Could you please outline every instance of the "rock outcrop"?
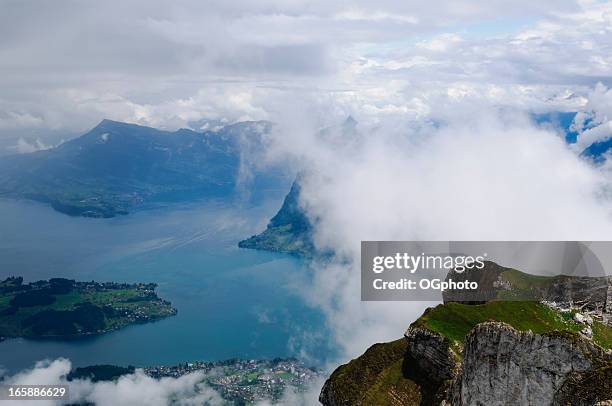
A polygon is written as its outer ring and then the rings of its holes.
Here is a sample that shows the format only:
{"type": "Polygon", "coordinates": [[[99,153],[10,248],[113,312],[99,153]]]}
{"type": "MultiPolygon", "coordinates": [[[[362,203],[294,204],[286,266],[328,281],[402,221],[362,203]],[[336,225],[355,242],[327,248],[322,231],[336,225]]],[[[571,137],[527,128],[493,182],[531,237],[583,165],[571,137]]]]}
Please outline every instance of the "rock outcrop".
{"type": "Polygon", "coordinates": [[[558,333],[540,335],[529,332],[521,332],[504,323],[488,322],[477,325],[470,333],[465,342],[461,372],[454,383],[450,401],[451,405],[499,405],[503,404],[522,405],[561,405],[562,400],[572,397],[573,393],[566,393],[570,387],[564,387],[568,379],[590,374],[595,371],[600,363],[610,362],[612,358],[601,349],[587,340],[573,335],[558,333]]]}
{"type": "Polygon", "coordinates": [[[395,406],[417,404],[421,404],[421,391],[419,385],[409,377],[404,368],[407,345],[406,340],[400,339],[392,342],[376,344],[371,347],[360,357],[340,367],[334,371],[323,387],[320,397],[320,403],[329,406],[351,406],[366,405],[395,406]]]}
{"type": "Polygon", "coordinates": [[[300,186],[298,177],[294,182],[279,211],[270,221],[266,229],[261,233],[239,242],[238,247],[245,248],[287,253],[303,257],[309,257],[313,256],[315,251],[312,239],[312,226],[309,220],[300,204],[300,186]]]}
{"type": "MultiPolygon", "coordinates": [[[[325,384],[320,397],[321,403],[326,406],[444,405],[449,406],[496,405],[577,405],[583,406],[605,405],[612,400],[612,350],[606,350],[592,340],[578,334],[572,320],[561,321],[562,313],[535,306],[536,313],[527,313],[534,305],[525,305],[525,318],[532,318],[534,314],[551,317],[544,324],[563,328],[553,329],[537,334],[529,330],[518,329],[504,322],[492,321],[479,322],[469,331],[461,343],[427,327],[428,317],[440,325],[444,325],[443,310],[453,315],[448,309],[463,305],[450,304],[428,311],[407,330],[403,347],[398,341],[374,345],[362,356],[336,369],[325,384]]],[[[458,324],[469,322],[467,318],[453,325],[445,324],[449,337],[456,337],[458,324]]],[[[489,305],[489,314],[493,314],[501,308],[497,305],[489,305]]],[[[599,329],[609,329],[600,323],[599,329]]],[[[610,331],[605,330],[605,337],[609,337],[610,331]]]]}
{"type": "Polygon", "coordinates": [[[419,369],[431,380],[438,382],[446,381],[453,378],[458,367],[458,357],[450,348],[450,344],[448,340],[439,334],[418,327],[409,329],[405,334],[408,347],[407,356],[414,360],[419,369]]]}

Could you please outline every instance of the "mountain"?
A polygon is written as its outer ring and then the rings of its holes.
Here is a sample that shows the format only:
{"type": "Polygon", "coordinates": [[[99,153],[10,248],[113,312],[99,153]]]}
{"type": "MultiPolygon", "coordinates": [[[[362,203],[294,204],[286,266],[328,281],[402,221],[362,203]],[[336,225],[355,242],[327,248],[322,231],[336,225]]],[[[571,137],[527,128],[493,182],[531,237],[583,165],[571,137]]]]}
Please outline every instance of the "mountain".
{"type": "MultiPolygon", "coordinates": [[[[315,255],[325,255],[329,253],[315,252],[313,241],[313,227],[300,202],[301,179],[299,175],[294,182],[281,207],[277,213],[270,221],[265,230],[261,233],[239,242],[239,247],[253,249],[287,253],[304,257],[311,257],[315,255]]],[[[358,123],[352,116],[348,116],[342,123],[324,128],[318,132],[317,137],[323,138],[332,143],[346,143],[360,136],[358,129],[358,123]]]]}
{"type": "Polygon", "coordinates": [[[182,129],[172,132],[131,124],[105,120],[85,134],[51,149],[32,153],[8,156],[0,158],[0,196],[29,199],[48,203],[55,209],[66,214],[91,217],[111,217],[129,212],[145,203],[182,201],[197,198],[231,198],[241,191],[243,180],[262,195],[269,188],[277,188],[286,183],[282,171],[269,170],[249,173],[244,171],[246,160],[256,157],[262,147],[261,136],[270,129],[271,124],[266,122],[242,122],[203,132],[182,129]]]}
{"type": "Polygon", "coordinates": [[[313,256],[314,248],[312,240],[312,225],[303,210],[299,202],[300,196],[300,190],[299,179],[295,180],[280,209],[277,213],[270,221],[266,229],[261,233],[239,242],[239,247],[246,248],[287,253],[307,257],[313,256]]]}
{"type": "Polygon", "coordinates": [[[451,279],[456,282],[467,281],[473,281],[478,283],[478,289],[474,291],[448,289],[443,292],[443,302],[482,303],[494,300],[522,300],[554,302],[563,307],[580,306],[583,311],[594,312],[605,318],[612,320],[612,276],[595,276],[557,275],[551,276],[533,275],[511,268],[501,266],[491,261],[485,261],[483,269],[473,268],[461,272],[449,271],[446,280],[451,279]]]}
{"type": "Polygon", "coordinates": [[[359,357],[337,368],[328,379],[321,392],[320,401],[324,406],[460,405],[601,405],[612,399],[612,320],[608,317],[612,308],[612,278],[557,276],[542,280],[537,276],[488,263],[488,269],[494,273],[493,277],[482,277],[479,281],[496,280],[500,275],[512,284],[504,283],[501,289],[511,298],[521,298],[526,293],[547,294],[559,301],[498,300],[488,285],[484,288],[490,297],[490,301],[460,303],[457,291],[445,296],[445,303],[426,310],[422,316],[410,325],[403,338],[392,342],[375,344],[359,357]],[[532,292],[527,284],[537,280],[537,285],[532,292]],[[602,297],[602,286],[608,293],[602,297]],[[561,288],[567,289],[565,293],[559,294],[561,288]]]}
{"type": "Polygon", "coordinates": [[[403,338],[392,342],[375,344],[359,357],[336,369],[325,383],[319,401],[326,406],[348,406],[487,405],[594,405],[598,402],[612,399],[612,389],[609,384],[612,377],[612,355],[598,344],[577,334],[578,323],[563,319],[561,314],[535,302],[498,302],[476,306],[453,304],[441,305],[427,312],[408,329],[403,338]],[[514,311],[525,319],[510,317],[514,311]],[[447,330],[438,331],[434,326],[443,325],[447,330]],[[490,321],[504,318],[508,321],[490,321]]]}

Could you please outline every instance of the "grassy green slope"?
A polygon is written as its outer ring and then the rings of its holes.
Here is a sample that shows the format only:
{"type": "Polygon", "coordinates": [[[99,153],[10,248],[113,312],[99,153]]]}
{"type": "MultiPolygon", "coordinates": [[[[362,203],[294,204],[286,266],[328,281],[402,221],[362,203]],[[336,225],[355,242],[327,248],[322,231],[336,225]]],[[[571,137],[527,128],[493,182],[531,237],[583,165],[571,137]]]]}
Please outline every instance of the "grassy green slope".
{"type": "MultiPolygon", "coordinates": [[[[413,326],[425,328],[443,335],[456,345],[461,345],[465,337],[477,324],[487,321],[498,321],[507,323],[516,329],[522,331],[530,330],[535,333],[542,334],[557,331],[575,333],[579,332],[584,326],[573,321],[570,313],[563,314],[548,307],[538,302],[526,301],[495,301],[480,305],[466,305],[458,303],[449,303],[437,306],[425,312],[418,320],[414,322],[413,326]]],[[[593,341],[606,349],[612,348],[612,329],[598,322],[594,322],[593,331],[593,341]]]]}
{"type": "Polygon", "coordinates": [[[405,376],[403,369],[403,362],[407,344],[404,338],[388,343],[375,344],[371,347],[360,357],[351,361],[347,364],[340,367],[333,372],[328,383],[327,391],[334,393],[334,403],[346,405],[367,405],[390,406],[413,404],[419,404],[421,399],[421,392],[419,386],[413,381],[405,376]]]}
{"type": "MultiPolygon", "coordinates": [[[[429,385],[431,378],[418,368],[414,360],[406,356],[407,346],[406,338],[390,342],[377,344],[371,347],[361,356],[338,368],[332,373],[323,390],[322,397],[324,404],[393,406],[400,405],[416,405],[433,401],[436,395],[436,388],[429,385]]],[[[451,347],[460,358],[465,337],[477,324],[488,321],[504,322],[521,331],[531,331],[538,334],[577,334],[584,326],[573,321],[571,313],[562,313],[538,302],[528,301],[495,301],[480,305],[468,305],[451,302],[428,309],[412,326],[426,329],[439,334],[449,339],[451,347]]],[[[610,380],[610,364],[604,364],[598,369],[584,376],[577,376],[572,390],[582,397],[581,388],[588,387],[588,392],[597,394],[593,387],[610,380]]],[[[605,349],[612,348],[612,329],[598,322],[593,323],[593,341],[605,349]]],[[[606,398],[607,392],[597,395],[598,399],[606,398]]]]}
{"type": "MultiPolygon", "coordinates": [[[[156,298],[145,297],[140,289],[132,287],[119,289],[109,289],[102,291],[75,289],[68,293],[62,294],[54,294],[55,301],[50,304],[32,306],[18,307],[15,312],[8,312],[11,308],[10,301],[20,292],[10,292],[0,293],[0,336],[8,337],[29,336],[40,336],[25,322],[31,317],[45,311],[64,312],[70,312],[85,304],[93,305],[100,309],[108,309],[105,313],[103,321],[98,332],[114,330],[136,322],[140,322],[158,319],[169,316],[175,313],[170,304],[156,298]]],[[[77,332],[81,330],[82,326],[76,325],[77,332]]],[[[41,335],[54,335],[51,331],[41,335]]]]}

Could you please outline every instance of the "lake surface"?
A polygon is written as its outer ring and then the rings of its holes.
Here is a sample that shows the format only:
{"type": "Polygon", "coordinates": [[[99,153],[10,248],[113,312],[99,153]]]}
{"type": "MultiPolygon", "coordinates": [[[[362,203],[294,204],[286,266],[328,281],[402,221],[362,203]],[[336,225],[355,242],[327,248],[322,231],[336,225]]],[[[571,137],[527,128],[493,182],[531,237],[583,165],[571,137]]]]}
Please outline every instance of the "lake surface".
{"type": "Polygon", "coordinates": [[[0,343],[0,365],[11,373],[33,365],[38,360],[65,357],[78,366],[104,363],[141,366],[179,363],[196,360],[216,360],[232,358],[264,358],[298,356],[315,365],[323,363],[334,355],[323,315],[303,301],[299,291],[310,283],[310,271],[305,263],[290,256],[237,248],[238,241],[261,230],[280,205],[280,199],[267,202],[257,207],[239,208],[216,203],[200,203],[166,209],[143,210],[126,216],[110,219],[75,218],[60,214],[42,204],[0,199],[0,278],[19,274],[27,281],[59,277],[81,280],[158,283],[158,294],[178,308],[178,315],[157,322],[133,326],[100,336],[67,340],[41,340],[11,339],[0,343]]]}

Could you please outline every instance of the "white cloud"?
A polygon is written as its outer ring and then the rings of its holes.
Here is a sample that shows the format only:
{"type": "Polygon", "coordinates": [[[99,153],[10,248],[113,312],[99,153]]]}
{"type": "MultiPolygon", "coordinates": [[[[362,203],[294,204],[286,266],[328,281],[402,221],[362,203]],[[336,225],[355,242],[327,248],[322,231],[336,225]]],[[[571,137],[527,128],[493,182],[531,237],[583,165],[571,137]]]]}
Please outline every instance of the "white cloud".
{"type": "Polygon", "coordinates": [[[27,127],[34,128],[42,126],[44,122],[40,117],[36,117],[30,113],[10,111],[6,111],[4,114],[0,115],[0,129],[11,129],[16,128],[27,127]]]}
{"type": "Polygon", "coordinates": [[[336,340],[344,351],[343,360],[359,355],[372,343],[399,338],[404,330],[431,303],[415,302],[393,303],[366,303],[360,301],[360,240],[609,240],[612,236],[612,202],[604,196],[610,185],[610,173],[603,168],[592,167],[569,148],[555,132],[534,126],[524,111],[492,108],[485,103],[475,104],[460,101],[439,106],[436,115],[445,119],[437,125],[427,126],[418,121],[410,125],[386,121],[373,127],[360,126],[361,134],[350,140],[312,135],[319,119],[317,113],[304,108],[285,112],[278,135],[276,156],[302,163],[306,171],[302,186],[302,204],[311,218],[316,219],[315,242],[321,248],[328,248],[338,253],[338,261],[315,265],[315,285],[305,289],[304,295],[323,310],[336,340]]]}
{"type": "MultiPolygon", "coordinates": [[[[40,361],[32,368],[11,376],[4,376],[3,385],[68,385],[69,401],[35,400],[1,401],[3,405],[28,406],[57,406],[66,404],[93,403],[97,406],[196,406],[205,405],[209,406],[226,405],[227,401],[222,398],[219,393],[205,383],[206,375],[202,372],[195,372],[176,378],[167,378],[155,379],[148,376],[138,369],[134,373],[125,375],[114,381],[93,382],[88,379],[67,381],[66,376],[71,370],[71,362],[65,358],[51,361],[40,361]]],[[[293,406],[309,406],[317,404],[319,392],[323,384],[323,378],[319,378],[306,388],[299,391],[292,387],[287,388],[280,399],[272,403],[266,400],[256,402],[258,406],[282,405],[293,406]]]]}
{"type": "MultiPolygon", "coordinates": [[[[60,1],[44,5],[23,1],[10,1],[0,17],[0,85],[0,129],[36,127],[86,129],[103,117],[172,129],[204,117],[230,120],[267,119],[281,123],[274,153],[309,169],[304,185],[304,204],[310,214],[323,221],[315,236],[320,246],[332,247],[352,264],[340,262],[318,268],[310,299],[325,312],[346,357],[358,355],[372,342],[397,338],[427,303],[363,303],[359,300],[357,243],[362,239],[611,239],[610,207],[604,191],[609,187],[609,166],[592,168],[554,134],[531,125],[526,117],[530,111],[583,111],[579,118],[594,117],[594,127],[581,133],[576,149],[605,137],[611,121],[612,45],[612,6],[609,2],[539,1],[440,2],[357,1],[347,8],[342,2],[268,1],[258,2],[180,2],[142,1],[123,6],[117,16],[117,2],[79,3],[60,1]],[[351,114],[362,124],[362,136],[347,143],[312,136],[320,129],[351,114]],[[493,34],[487,34],[479,24],[494,22],[502,26],[493,34]]],[[[133,378],[125,387],[141,388],[148,380],[133,378]]]]}
{"type": "Polygon", "coordinates": [[[431,51],[439,52],[443,52],[447,51],[461,42],[462,42],[462,38],[456,34],[442,34],[431,39],[419,42],[415,45],[419,48],[431,51]]]}
{"type": "MultiPolygon", "coordinates": [[[[26,385],[67,385],[71,403],[86,402],[92,402],[99,406],[166,406],[170,404],[189,406],[205,404],[213,406],[223,404],[223,400],[217,392],[203,383],[205,377],[203,373],[196,372],[177,378],[168,378],[154,379],[144,374],[141,369],[132,374],[125,375],[112,382],[98,382],[94,383],[89,380],[81,380],[67,381],[66,376],[71,370],[70,360],[62,359],[52,361],[40,361],[31,369],[23,371],[13,376],[4,377],[3,384],[26,385]]],[[[48,400],[37,400],[33,401],[19,400],[17,401],[3,401],[3,404],[20,406],[37,405],[41,406],[65,404],[65,402],[48,400]]]]}
{"type": "Polygon", "coordinates": [[[360,21],[394,21],[411,24],[417,24],[419,20],[415,16],[407,15],[389,14],[391,13],[380,11],[368,11],[361,9],[348,9],[350,10],[342,11],[334,17],[339,20],[360,21]]]}
{"type": "MultiPolygon", "coordinates": [[[[411,112],[414,99],[432,107],[446,87],[468,82],[473,88],[502,87],[511,95],[515,86],[532,86],[535,94],[532,99],[541,101],[556,92],[579,91],[610,75],[610,5],[568,1],[490,1],[428,2],[358,1],[348,6],[338,2],[266,1],[206,2],[186,0],[178,2],[138,1],[122,6],[118,16],[116,2],[81,3],[62,0],[42,7],[31,2],[8,1],[0,19],[3,34],[0,41],[0,84],[3,88],[0,104],[0,129],[9,127],[1,120],[18,110],[21,119],[10,118],[11,126],[85,130],[104,117],[175,129],[201,117],[236,119],[274,118],[274,107],[282,90],[299,88],[304,93],[317,92],[323,97],[345,103],[347,90],[354,96],[348,108],[358,112],[363,106],[367,114],[411,112]],[[514,21],[540,21],[513,37],[510,23],[508,36],[478,33],[479,24],[499,20],[500,26],[514,21]],[[391,99],[370,98],[373,89],[384,89],[391,99]]],[[[515,104],[512,95],[502,101],[515,104]]]]}
{"type": "Polygon", "coordinates": [[[588,95],[588,101],[584,109],[584,113],[580,114],[575,120],[574,127],[579,133],[575,147],[579,153],[592,144],[598,142],[606,141],[612,137],[612,90],[599,83],[588,95]]]}
{"type": "Polygon", "coordinates": [[[157,406],[165,406],[173,403],[173,399],[177,399],[173,404],[180,405],[199,405],[203,404],[218,405],[223,403],[219,394],[202,382],[204,378],[204,374],[196,372],[177,378],[167,378],[155,379],[147,376],[141,370],[137,370],[134,374],[122,376],[115,382],[102,382],[92,383],[88,381],[75,381],[71,386],[71,391],[78,395],[80,399],[92,402],[99,406],[128,405],[157,406]]]}
{"type": "Polygon", "coordinates": [[[37,138],[37,139],[32,142],[30,142],[21,136],[17,141],[17,143],[13,146],[9,146],[8,149],[14,151],[18,153],[29,153],[47,149],[52,148],[52,146],[44,144],[41,140],[37,138]]]}

